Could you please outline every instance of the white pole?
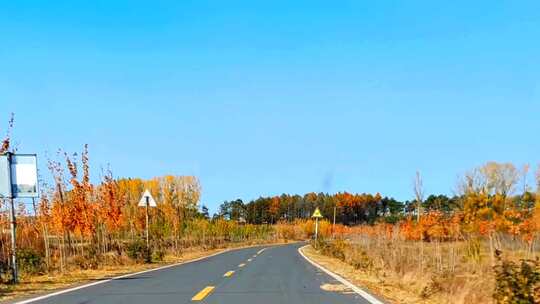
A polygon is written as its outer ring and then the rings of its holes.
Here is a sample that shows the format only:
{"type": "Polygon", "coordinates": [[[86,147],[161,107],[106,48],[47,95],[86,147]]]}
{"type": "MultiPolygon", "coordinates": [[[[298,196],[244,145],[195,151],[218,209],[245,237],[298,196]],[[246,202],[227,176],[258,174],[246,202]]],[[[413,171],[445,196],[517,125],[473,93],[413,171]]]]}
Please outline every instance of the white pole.
{"type": "Polygon", "coordinates": [[[337,206],[335,205],[334,207],[333,218],[332,235],[333,238],[335,238],[335,233],[336,217],[336,212],[337,206]]]}
{"type": "Polygon", "coordinates": [[[146,200],[146,240],[147,250],[149,247],[149,212],[149,198],[147,195],[146,200]]]}

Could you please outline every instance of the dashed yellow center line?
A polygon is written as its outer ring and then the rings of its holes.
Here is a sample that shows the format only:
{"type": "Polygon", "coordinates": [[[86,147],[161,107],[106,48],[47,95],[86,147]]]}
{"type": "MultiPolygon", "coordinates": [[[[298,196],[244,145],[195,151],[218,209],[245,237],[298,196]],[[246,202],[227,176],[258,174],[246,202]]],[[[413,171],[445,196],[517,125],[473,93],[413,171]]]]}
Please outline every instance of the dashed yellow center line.
{"type": "Polygon", "coordinates": [[[194,301],[201,301],[206,297],[213,291],[215,287],[213,286],[207,286],[193,297],[192,298],[191,300],[194,301]]]}
{"type": "Polygon", "coordinates": [[[224,276],[225,277],[229,277],[233,275],[235,271],[229,271],[225,273],[224,276]]]}
{"type": "Polygon", "coordinates": [[[240,268],[241,268],[245,266],[247,264],[244,263],[242,263],[237,266],[240,268]]]}

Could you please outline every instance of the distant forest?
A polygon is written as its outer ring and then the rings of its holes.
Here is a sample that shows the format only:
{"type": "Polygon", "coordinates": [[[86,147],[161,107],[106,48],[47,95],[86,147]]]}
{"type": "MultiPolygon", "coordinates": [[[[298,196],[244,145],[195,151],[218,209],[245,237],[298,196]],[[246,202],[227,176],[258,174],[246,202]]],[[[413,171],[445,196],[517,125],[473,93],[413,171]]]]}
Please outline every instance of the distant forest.
{"type": "MultiPolygon", "coordinates": [[[[349,225],[364,224],[371,224],[381,221],[394,224],[405,217],[416,215],[417,200],[407,201],[399,201],[390,197],[384,197],[379,194],[353,194],[345,192],[335,194],[319,193],[310,193],[303,195],[294,195],[284,194],[272,197],[262,197],[245,203],[240,199],[224,202],[215,216],[231,220],[244,220],[248,223],[257,224],[267,223],[271,224],[281,221],[292,221],[299,219],[309,218],[316,207],[319,207],[325,218],[333,221],[334,209],[336,216],[336,223],[349,225]]],[[[439,211],[445,213],[451,213],[457,210],[462,210],[461,197],[457,196],[449,197],[445,195],[431,195],[421,203],[424,212],[439,211]]]]}

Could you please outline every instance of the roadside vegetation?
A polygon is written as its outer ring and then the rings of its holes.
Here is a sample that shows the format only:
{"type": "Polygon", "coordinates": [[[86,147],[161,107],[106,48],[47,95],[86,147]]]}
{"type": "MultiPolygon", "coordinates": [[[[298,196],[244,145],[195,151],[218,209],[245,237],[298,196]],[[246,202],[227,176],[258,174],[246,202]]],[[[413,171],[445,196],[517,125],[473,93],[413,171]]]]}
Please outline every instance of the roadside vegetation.
{"type": "MultiPolygon", "coordinates": [[[[297,229],[284,228],[293,224],[277,225],[257,225],[218,216],[210,219],[207,208],[200,203],[201,185],[195,176],[164,176],[145,180],[138,178],[114,178],[111,170],[101,170],[99,183],[92,183],[88,147],[84,146],[81,153],[75,155],[60,150],[53,158],[47,159],[48,172],[41,172],[40,198],[35,200],[16,200],[17,228],[16,242],[20,284],[12,285],[9,205],[9,201],[0,199],[0,226],[3,232],[0,236],[0,299],[17,295],[24,295],[87,280],[92,280],[116,274],[136,271],[166,263],[178,262],[216,252],[221,249],[259,244],[276,243],[296,239],[297,229]],[[146,208],[137,206],[144,189],[149,190],[157,202],[157,207],[149,209],[149,244],[146,243],[146,208]]],[[[7,134],[1,142],[0,153],[17,150],[12,146],[11,129],[14,123],[11,119],[7,134]]],[[[301,234],[301,238],[306,239],[308,234],[301,234]]]]}
{"type": "Polygon", "coordinates": [[[462,192],[455,200],[454,208],[430,208],[425,203],[419,204],[413,202],[417,209],[410,213],[403,213],[400,220],[392,224],[382,218],[372,225],[366,224],[348,227],[340,227],[333,233],[326,233],[314,246],[320,254],[331,257],[344,263],[329,265],[338,273],[350,265],[354,271],[343,274],[361,285],[368,286],[394,303],[540,303],[540,246],[539,242],[540,222],[540,174],[536,174],[537,191],[533,192],[527,183],[527,165],[521,172],[510,164],[488,163],[466,174],[460,186],[462,192]],[[395,292],[396,287],[405,293],[395,292]],[[518,188],[523,190],[516,194],[518,188]]]}
{"type": "MultiPolygon", "coordinates": [[[[454,196],[432,195],[425,198],[420,173],[414,178],[414,200],[400,201],[380,194],[316,193],[262,197],[245,203],[240,199],[224,202],[213,217],[200,201],[202,187],[195,176],[164,176],[146,180],[138,178],[115,178],[111,170],[101,170],[101,180],[97,183],[91,183],[88,146],[84,146],[80,154],[71,154],[61,151],[53,158],[47,160],[49,172],[42,172],[41,197],[29,206],[17,200],[17,254],[22,280],[19,286],[10,285],[10,245],[8,202],[1,201],[0,224],[4,232],[0,236],[0,296],[32,292],[113,274],[145,269],[154,264],[177,262],[211,253],[223,248],[311,239],[316,226],[310,218],[315,208],[319,208],[327,220],[320,221],[318,242],[313,244],[319,255],[330,257],[354,270],[346,275],[396,303],[540,303],[539,235],[540,231],[540,169],[536,175],[536,188],[529,185],[529,165],[518,169],[513,164],[489,162],[465,174],[458,184],[454,196]],[[145,240],[145,208],[137,205],[144,189],[149,190],[158,203],[157,208],[149,208],[149,247],[145,240]]],[[[0,148],[0,153],[13,150],[11,143],[12,121],[0,148]]]]}

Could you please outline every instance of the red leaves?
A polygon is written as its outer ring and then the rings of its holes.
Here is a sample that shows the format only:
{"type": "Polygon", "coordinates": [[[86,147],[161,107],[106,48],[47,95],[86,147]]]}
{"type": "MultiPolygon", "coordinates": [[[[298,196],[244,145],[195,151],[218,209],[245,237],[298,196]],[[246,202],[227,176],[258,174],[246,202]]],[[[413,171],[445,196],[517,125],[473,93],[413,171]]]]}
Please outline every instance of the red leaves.
{"type": "Polygon", "coordinates": [[[117,231],[121,226],[123,222],[122,205],[122,201],[118,195],[118,186],[112,177],[111,171],[108,174],[104,176],[102,183],[98,188],[98,198],[99,209],[97,214],[99,223],[105,223],[110,232],[117,231]]]}
{"type": "Polygon", "coordinates": [[[381,195],[378,193],[374,196],[370,194],[351,194],[347,192],[339,193],[335,194],[337,202],[337,206],[342,207],[348,207],[352,208],[359,207],[366,208],[372,205],[376,205],[381,199],[381,195]]]}

